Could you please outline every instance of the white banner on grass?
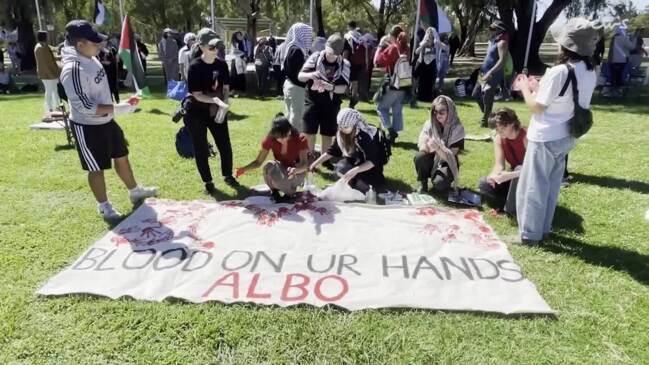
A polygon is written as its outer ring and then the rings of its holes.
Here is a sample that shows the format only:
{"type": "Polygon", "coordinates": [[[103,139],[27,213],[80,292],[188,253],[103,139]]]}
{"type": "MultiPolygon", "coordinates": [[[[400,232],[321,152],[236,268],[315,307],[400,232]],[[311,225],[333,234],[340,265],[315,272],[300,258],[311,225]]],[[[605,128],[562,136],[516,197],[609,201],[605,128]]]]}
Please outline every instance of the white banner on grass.
{"type": "Polygon", "coordinates": [[[504,245],[475,210],[444,210],[432,207],[414,208],[373,207],[306,200],[293,204],[272,205],[267,198],[255,198],[244,201],[221,202],[149,200],[128,218],[98,241],[69,267],[49,280],[37,293],[44,295],[87,293],[116,298],[127,296],[137,299],[159,301],[172,297],[194,302],[218,301],[223,303],[248,302],[286,306],[304,303],[316,306],[331,304],[351,310],[371,308],[413,308],[510,313],[554,313],[527,279],[504,245]]]}

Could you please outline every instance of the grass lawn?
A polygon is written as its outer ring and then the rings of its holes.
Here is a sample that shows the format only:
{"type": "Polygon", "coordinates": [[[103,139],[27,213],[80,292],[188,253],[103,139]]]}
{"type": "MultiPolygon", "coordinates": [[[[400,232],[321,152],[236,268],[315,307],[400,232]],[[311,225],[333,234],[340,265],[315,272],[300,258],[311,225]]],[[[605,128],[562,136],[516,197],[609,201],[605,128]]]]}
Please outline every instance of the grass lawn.
{"type": "MultiPolygon", "coordinates": [[[[27,127],[41,117],[42,95],[31,94],[17,96],[0,96],[0,136],[3,148],[0,163],[0,363],[52,364],[151,363],[300,363],[350,363],[585,364],[648,364],[649,360],[649,225],[642,217],[649,206],[649,119],[646,93],[624,105],[595,105],[595,126],[570,155],[570,167],[575,183],[562,191],[555,220],[556,236],[545,248],[510,247],[512,255],[552,308],[558,311],[557,318],[509,318],[492,315],[422,311],[371,310],[353,313],[304,307],[284,309],[247,305],[156,303],[79,296],[40,298],[34,292],[50,277],[75,260],[95,240],[108,230],[99,217],[75,151],[60,147],[65,141],[62,131],[30,131],[27,127]]],[[[162,199],[206,199],[193,160],[183,160],[176,155],[174,140],[178,125],[169,121],[176,104],[160,97],[143,101],[141,112],[118,119],[130,142],[131,158],[139,182],[159,186],[162,199]]],[[[281,101],[232,99],[234,117],[230,124],[236,167],[253,159],[272,116],[281,109],[281,101]]],[[[416,184],[412,158],[417,134],[429,111],[423,106],[415,110],[405,107],[406,127],[386,172],[393,187],[403,190],[416,184]]],[[[475,189],[478,177],[489,172],[492,162],[492,144],[483,142],[467,142],[462,161],[462,184],[475,189]]],[[[459,114],[469,133],[486,133],[477,127],[479,111],[474,101],[458,101],[459,114]]],[[[111,171],[107,180],[111,200],[125,213],[130,209],[125,189],[111,171]]],[[[502,237],[516,234],[515,224],[507,218],[486,217],[502,237]]],[[[242,183],[249,186],[261,183],[260,171],[243,176],[242,183]]],[[[375,125],[379,121],[370,103],[358,106],[375,125]]],[[[530,115],[521,103],[505,103],[518,111],[522,121],[528,121],[530,115]]],[[[235,191],[216,181],[224,197],[235,197],[235,191]]],[[[216,177],[220,175],[218,158],[210,160],[216,177]]]]}

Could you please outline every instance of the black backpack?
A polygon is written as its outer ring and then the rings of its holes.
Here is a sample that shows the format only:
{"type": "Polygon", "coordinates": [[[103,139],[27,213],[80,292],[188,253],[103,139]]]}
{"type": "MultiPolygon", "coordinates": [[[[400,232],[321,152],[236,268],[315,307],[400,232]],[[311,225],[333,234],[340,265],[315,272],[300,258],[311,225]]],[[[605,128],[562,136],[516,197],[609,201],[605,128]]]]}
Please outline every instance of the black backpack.
{"type": "Polygon", "coordinates": [[[186,158],[193,158],[195,154],[194,152],[194,148],[192,139],[188,129],[183,126],[177,131],[175,143],[177,152],[181,157],[186,158]]]}
{"type": "Polygon", "coordinates": [[[592,112],[588,109],[582,108],[579,104],[579,94],[576,77],[574,69],[571,65],[567,64],[568,72],[568,77],[565,84],[563,86],[559,96],[563,96],[567,90],[569,84],[572,84],[574,108],[574,115],[569,122],[571,135],[576,138],[579,138],[589,131],[593,124],[593,119],[592,112]]]}

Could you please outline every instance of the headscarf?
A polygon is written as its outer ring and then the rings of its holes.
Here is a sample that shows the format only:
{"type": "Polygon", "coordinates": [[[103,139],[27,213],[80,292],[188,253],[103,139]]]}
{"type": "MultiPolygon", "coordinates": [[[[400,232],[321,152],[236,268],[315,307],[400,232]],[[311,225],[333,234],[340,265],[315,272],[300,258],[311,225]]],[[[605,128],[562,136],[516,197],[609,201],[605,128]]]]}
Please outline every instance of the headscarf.
{"type": "Polygon", "coordinates": [[[355,45],[357,44],[361,44],[362,42],[362,34],[356,30],[351,30],[344,35],[345,40],[349,43],[351,50],[352,54],[354,51],[355,45]]]}
{"type": "MultiPolygon", "coordinates": [[[[368,124],[360,112],[354,109],[348,108],[342,108],[337,116],[337,122],[339,129],[336,135],[336,141],[344,157],[348,157],[352,151],[347,151],[341,142],[342,140],[340,129],[344,128],[355,127],[355,137],[361,132],[368,134],[371,139],[376,135],[377,128],[368,124]]],[[[356,142],[357,148],[360,148],[356,142]]]]}
{"type": "MultiPolygon", "coordinates": [[[[418,144],[420,148],[426,143],[427,139],[432,138],[441,140],[445,147],[450,148],[450,146],[460,141],[465,138],[465,130],[458,117],[455,105],[451,98],[445,95],[441,95],[433,100],[431,111],[431,119],[425,123],[419,137],[418,144]],[[447,112],[447,122],[443,126],[438,122],[434,114],[435,107],[441,104],[446,104],[447,112]]],[[[454,177],[456,184],[459,180],[459,174],[457,162],[454,155],[449,157],[450,161],[446,161],[454,177]]],[[[439,154],[435,154],[434,165],[437,169],[443,160],[439,154]]]]}
{"type": "Polygon", "coordinates": [[[282,65],[283,65],[286,58],[291,47],[294,46],[298,47],[302,52],[306,58],[309,53],[309,50],[312,44],[312,29],[309,25],[302,23],[297,23],[292,25],[289,29],[287,33],[285,42],[286,46],[282,50],[280,57],[280,61],[282,65]]]}
{"type": "MultiPolygon", "coordinates": [[[[324,76],[326,72],[325,62],[326,54],[324,50],[311,55],[307,60],[303,66],[303,68],[308,69],[314,69],[321,72],[324,76]]],[[[337,62],[338,66],[335,72],[330,81],[334,81],[341,77],[348,83],[350,82],[350,63],[341,56],[337,56],[337,62]]]]}
{"type": "Polygon", "coordinates": [[[197,39],[195,34],[191,32],[184,34],[184,36],[183,41],[186,46],[190,41],[194,41],[197,39]]]}
{"type": "Polygon", "coordinates": [[[440,41],[440,38],[438,32],[433,27],[429,27],[426,31],[422,41],[421,40],[420,46],[425,46],[431,48],[435,47],[440,41]]]}

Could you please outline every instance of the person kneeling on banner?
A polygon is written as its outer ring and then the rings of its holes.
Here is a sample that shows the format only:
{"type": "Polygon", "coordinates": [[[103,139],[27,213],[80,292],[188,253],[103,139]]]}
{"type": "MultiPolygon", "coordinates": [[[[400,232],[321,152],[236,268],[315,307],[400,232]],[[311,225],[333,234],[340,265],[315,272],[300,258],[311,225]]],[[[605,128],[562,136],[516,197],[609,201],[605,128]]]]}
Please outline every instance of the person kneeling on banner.
{"type": "Polygon", "coordinates": [[[490,174],[486,177],[480,178],[478,183],[480,192],[490,200],[498,210],[502,210],[511,215],[516,215],[516,189],[527,146],[526,129],[522,127],[515,111],[509,108],[504,107],[491,114],[489,121],[490,127],[494,128],[496,132],[494,140],[494,165],[490,174]],[[510,165],[512,171],[506,171],[505,162],[510,165]]]}
{"type": "Polygon", "coordinates": [[[448,191],[452,187],[457,187],[459,179],[459,166],[458,153],[464,146],[465,130],[457,115],[456,107],[452,99],[441,94],[432,103],[430,119],[423,126],[418,139],[418,147],[419,151],[414,158],[414,162],[419,182],[418,193],[428,193],[428,180],[432,178],[434,189],[438,192],[448,191]]]}
{"type": "Polygon", "coordinates": [[[337,115],[338,132],[331,147],[310,166],[310,171],[314,171],[318,166],[334,157],[342,158],[335,166],[336,171],[351,187],[364,193],[368,191],[371,185],[375,190],[379,190],[385,185],[385,178],[383,172],[383,167],[388,161],[390,154],[389,140],[383,131],[367,123],[360,112],[349,108],[343,108],[337,115]]]}
{"type": "Polygon", "coordinates": [[[273,119],[271,128],[268,134],[261,142],[261,148],[255,160],[243,167],[237,168],[236,178],[249,171],[260,167],[266,159],[270,150],[272,150],[274,159],[264,165],[263,172],[265,182],[271,190],[273,200],[277,203],[288,201],[296,192],[298,187],[303,184],[308,167],[308,145],[306,136],[298,131],[283,114],[279,114],[273,119]]]}
{"type": "Polygon", "coordinates": [[[70,125],[76,142],[76,146],[83,170],[88,171],[88,182],[97,201],[99,214],[106,220],[111,222],[121,218],[121,214],[113,208],[107,197],[104,173],[114,163],[117,174],[129,190],[129,198],[134,205],[146,198],[155,196],[157,192],[155,188],[141,187],[136,183],[128,157],[129,152],[123,131],[113,118],[117,114],[134,112],[136,107],[128,103],[113,104],[111,92],[105,70],[97,58],[106,37],[95,30],[89,22],[81,20],[73,20],[66,25],[66,46],[62,49],[63,61],[63,68],[60,78],[68,98],[70,106],[70,125]]]}

